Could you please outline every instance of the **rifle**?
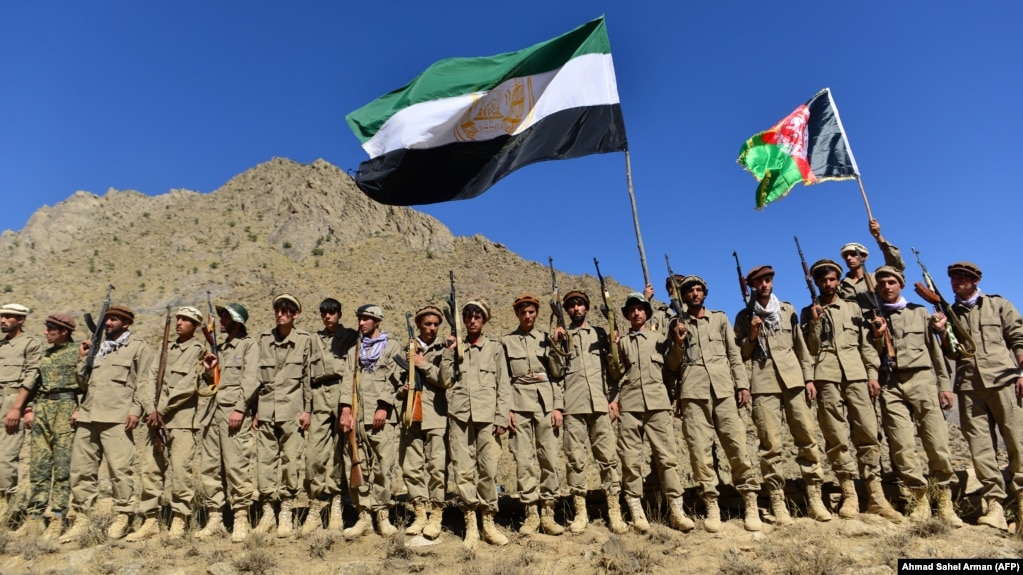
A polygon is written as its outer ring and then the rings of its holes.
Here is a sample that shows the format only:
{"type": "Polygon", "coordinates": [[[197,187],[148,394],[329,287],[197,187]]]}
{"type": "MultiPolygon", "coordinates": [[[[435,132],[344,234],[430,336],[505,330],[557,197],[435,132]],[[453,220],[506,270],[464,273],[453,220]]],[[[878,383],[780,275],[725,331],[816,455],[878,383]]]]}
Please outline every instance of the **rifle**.
{"type": "Polygon", "coordinates": [[[923,299],[932,305],[936,311],[943,313],[948,319],[948,325],[951,329],[945,330],[949,346],[955,355],[956,360],[974,358],[976,351],[976,345],[968,329],[964,326],[959,318],[953,311],[952,306],[940,293],[932,277],[923,263],[918,252],[915,248],[911,248],[922,271],[926,287],[919,282],[914,283],[914,291],[923,299]]]}
{"type": "Polygon", "coordinates": [[[413,422],[422,422],[422,406],[421,402],[422,388],[421,380],[417,373],[415,365],[415,358],[419,350],[416,336],[412,324],[412,314],[407,311],[405,315],[409,339],[407,359],[407,374],[406,384],[408,388],[403,415],[403,423],[406,428],[410,427],[413,422]]]}
{"type": "MultiPolygon", "coordinates": [[[[894,348],[890,322],[884,312],[882,304],[876,291],[876,285],[871,273],[864,269],[864,278],[870,296],[869,300],[871,304],[873,316],[872,322],[875,327],[880,325],[880,320],[884,319],[887,326],[883,338],[883,344],[880,354],[880,367],[878,375],[881,385],[886,386],[891,383],[894,370],[896,353],[894,348]]],[[[855,249],[857,255],[863,262],[863,256],[859,249],[855,249]]]]}
{"type": "Polygon", "coordinates": [[[362,423],[359,417],[358,379],[360,371],[360,366],[357,360],[354,370],[351,408],[353,420],[353,427],[347,435],[351,454],[351,469],[349,481],[349,486],[356,489],[365,483],[362,467],[363,459],[361,451],[361,443],[362,423]]]}
{"type": "Polygon", "coordinates": [[[112,285],[108,285],[104,301],[99,316],[99,323],[93,322],[90,314],[85,315],[86,323],[93,332],[89,349],[86,358],[83,374],[84,381],[88,382],[95,363],[95,358],[103,338],[105,331],[105,321],[107,312],[111,304],[111,292],[115,287],[112,285]]]}
{"type": "MultiPolygon", "coordinates": [[[[170,329],[172,321],[171,309],[168,305],[166,312],[165,322],[163,334],[157,374],[155,388],[154,411],[158,412],[158,408],[162,391],[163,383],[166,372],[169,349],[170,329]]],[[[159,421],[159,426],[155,429],[149,430],[152,435],[154,448],[159,452],[163,451],[165,443],[164,431],[162,421],[159,421]]]]}
{"type": "MultiPolygon", "coordinates": [[[[594,257],[594,262],[598,278],[600,283],[603,300],[600,311],[604,314],[608,322],[609,330],[609,337],[613,338],[616,331],[616,324],[615,315],[609,303],[610,296],[606,286],[605,281],[600,271],[598,259],[594,257]]],[[[621,366],[618,345],[609,341],[609,348],[610,358],[609,365],[617,366],[613,371],[621,372],[621,366]]]]}
{"type": "Polygon", "coordinates": [[[460,380],[460,363],[464,360],[465,352],[465,348],[461,336],[465,330],[462,320],[461,312],[458,308],[456,301],[456,294],[455,283],[453,272],[449,270],[450,290],[449,294],[445,299],[447,307],[444,311],[447,320],[451,327],[451,335],[455,341],[453,368],[453,375],[454,381],[460,380]]]}
{"type": "MultiPolygon", "coordinates": [[[[801,261],[802,266],[807,287],[811,297],[811,303],[815,306],[821,306],[820,301],[816,291],[814,282],[798,239],[798,236],[794,236],[794,238],[801,261]]],[[[832,340],[833,336],[833,328],[830,317],[824,313],[821,318],[822,326],[822,339],[827,340],[832,340]]]]}
{"type": "Polygon", "coordinates": [[[567,331],[567,326],[565,320],[563,306],[560,297],[560,292],[553,263],[552,257],[548,257],[552,281],[552,298],[549,303],[552,311],[551,321],[558,327],[562,328],[565,332],[565,338],[561,343],[560,348],[557,344],[551,348],[554,352],[563,357],[567,357],[571,352],[570,336],[567,331]]]}
{"type": "Polygon", "coordinates": [[[202,326],[202,332],[206,340],[210,347],[210,351],[217,357],[217,363],[212,375],[213,383],[204,389],[199,388],[198,379],[196,382],[196,390],[198,394],[203,397],[210,397],[216,394],[219,387],[221,372],[221,367],[219,353],[219,347],[216,334],[217,330],[215,310],[211,302],[211,295],[210,290],[206,290],[207,297],[208,311],[206,324],[202,326]]]}
{"type": "MultiPolygon", "coordinates": [[[[665,253],[665,260],[674,296],[669,298],[670,307],[676,312],[676,321],[683,321],[684,313],[684,308],[681,300],[682,294],[681,287],[677,280],[670,263],[670,259],[667,253],[665,253]]],[[[684,346],[684,356],[683,365],[693,364],[693,361],[689,338],[687,334],[684,346]]]]}
{"type": "MultiPolygon", "coordinates": [[[[745,279],[737,253],[738,252],[733,250],[733,257],[735,258],[737,274],[743,303],[750,315],[750,319],[753,320],[756,298],[751,297],[749,287],[745,279]]],[[[770,357],[762,338],[763,332],[762,330],[758,332],[757,341],[757,357],[758,361],[764,362],[770,357]]]]}

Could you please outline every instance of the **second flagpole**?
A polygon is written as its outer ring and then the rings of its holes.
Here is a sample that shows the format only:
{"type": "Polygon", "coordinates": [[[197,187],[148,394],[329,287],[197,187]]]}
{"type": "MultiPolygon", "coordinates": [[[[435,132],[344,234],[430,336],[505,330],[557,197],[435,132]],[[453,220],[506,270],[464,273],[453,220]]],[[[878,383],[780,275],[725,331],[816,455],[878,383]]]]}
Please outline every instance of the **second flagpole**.
{"type": "Polygon", "coordinates": [[[645,253],[645,250],[640,230],[639,221],[631,173],[631,162],[630,153],[628,149],[625,150],[626,173],[628,186],[628,190],[631,206],[635,231],[644,279],[644,287],[651,284],[645,253]]]}

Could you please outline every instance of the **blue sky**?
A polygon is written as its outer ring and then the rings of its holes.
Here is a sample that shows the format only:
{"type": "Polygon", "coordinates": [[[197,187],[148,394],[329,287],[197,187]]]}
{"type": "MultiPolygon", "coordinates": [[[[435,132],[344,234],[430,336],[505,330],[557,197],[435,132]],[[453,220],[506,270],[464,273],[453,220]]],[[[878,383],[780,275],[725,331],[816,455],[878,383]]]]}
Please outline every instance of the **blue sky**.
{"type": "MultiPolygon", "coordinates": [[[[796,187],[790,196],[758,213],[753,209],[755,181],[734,162],[743,140],[769,127],[826,85],[834,94],[873,209],[887,237],[906,252],[910,282],[920,278],[908,248],[917,246],[947,296],[946,264],[968,258],[985,269],[981,288],[1023,302],[1012,258],[1020,242],[1015,205],[1019,192],[1023,33],[1023,4],[1016,2],[767,2],[520,2],[508,3],[370,2],[4,2],[0,8],[0,184],[0,229],[20,229],[38,206],[58,203],[79,189],[102,194],[110,187],[159,194],[177,187],[210,193],[238,173],[278,155],[305,163],[321,158],[351,170],[367,157],[343,122],[346,113],[408,81],[436,59],[454,56],[481,56],[524,48],[605,13],[632,156],[632,168],[642,232],[653,282],[663,297],[664,252],[678,271],[703,275],[710,284],[708,306],[734,312],[740,304],[731,251],[738,250],[744,266],[774,264],[779,296],[802,306],[807,297],[792,238],[797,233],[810,260],[837,257],[840,244],[859,240],[876,252],[855,181],[796,187]]],[[[592,274],[592,257],[600,258],[603,273],[638,288],[643,283],[626,188],[624,156],[619,153],[535,165],[514,173],[477,199],[421,208],[461,235],[480,233],[535,261],[552,256],[560,270],[592,274]]]]}

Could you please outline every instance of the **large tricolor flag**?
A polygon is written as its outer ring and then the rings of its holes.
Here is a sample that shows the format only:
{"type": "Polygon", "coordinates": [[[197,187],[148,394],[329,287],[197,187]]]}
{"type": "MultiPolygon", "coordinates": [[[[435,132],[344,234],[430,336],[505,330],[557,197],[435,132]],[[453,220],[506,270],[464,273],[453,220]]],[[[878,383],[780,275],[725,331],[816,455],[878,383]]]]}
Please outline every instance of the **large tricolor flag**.
{"type": "Polygon", "coordinates": [[[371,158],[360,165],[356,178],[357,185],[374,200],[391,205],[417,205],[476,197],[512,171],[535,162],[625,150],[627,143],[605,22],[603,16],[557,38],[514,52],[479,58],[452,58],[438,61],[405,86],[383,96],[348,114],[345,119],[371,158]]]}
{"type": "Polygon", "coordinates": [[[823,181],[858,178],[859,172],[830,90],[826,87],[770,129],[753,136],[742,145],[738,160],[760,183],[756,193],[757,210],[769,203],[786,195],[799,181],[808,186],[823,181]]]}

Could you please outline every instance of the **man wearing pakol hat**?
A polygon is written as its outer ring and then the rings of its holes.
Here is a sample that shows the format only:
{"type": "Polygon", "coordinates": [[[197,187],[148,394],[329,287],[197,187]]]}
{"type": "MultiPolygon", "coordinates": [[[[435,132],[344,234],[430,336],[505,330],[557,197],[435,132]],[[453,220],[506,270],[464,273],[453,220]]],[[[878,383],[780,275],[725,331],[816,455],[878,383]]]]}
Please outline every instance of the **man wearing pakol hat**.
{"type": "Polygon", "coordinates": [[[98,472],[101,459],[106,459],[112,488],[114,519],[106,532],[111,540],[125,537],[136,506],[134,483],[135,447],[132,432],[139,423],[142,412],[139,395],[154,387],[157,365],[156,358],[148,345],[140,338],[134,337],[130,329],[134,321],[134,312],[125,305],[112,305],[102,319],[106,337],[96,352],[92,372],[86,373],[86,359],[92,342],[86,337],[80,344],[77,377],[79,385],[85,392],[78,412],[77,425],[73,442],[70,477],[72,500],[71,507],[75,514],[74,523],[61,539],[62,542],[75,541],[88,532],[89,520],[86,515],[92,508],[98,496],[98,472]]]}
{"type": "Polygon", "coordinates": [[[249,530],[248,510],[257,495],[251,479],[250,461],[255,449],[255,443],[252,418],[259,386],[260,359],[258,342],[247,333],[246,323],[249,316],[246,308],[239,302],[216,307],[222,335],[226,335],[226,339],[220,341],[219,358],[209,351],[203,360],[204,379],[207,384],[212,383],[214,368],[220,367],[220,381],[217,393],[209,400],[215,403],[205,411],[201,427],[200,478],[207,514],[207,525],[193,535],[199,540],[226,533],[222,512],[226,502],[233,511],[234,520],[231,541],[237,543],[246,540],[249,530]]]}
{"type": "Polygon", "coordinates": [[[749,383],[732,327],[724,312],[705,309],[705,299],[708,292],[706,282],[696,275],[685,278],[680,287],[687,310],[676,326],[689,346],[692,362],[681,366],[677,413],[683,418],[683,427],[690,454],[695,479],[701,484],[703,499],[708,512],[703,526],[709,532],[718,532],[721,526],[717,486],[718,479],[711,454],[715,437],[719,440],[729,461],[733,485],[743,496],[745,507],[744,528],[749,531],[759,531],[762,527],[757,504],[759,486],[746,452],[746,429],[737,409],[750,403],[749,383]]]}
{"type": "MultiPolygon", "coordinates": [[[[873,307],[869,299],[870,295],[866,285],[865,274],[868,273],[865,263],[869,253],[866,247],[861,243],[851,242],[841,246],[840,255],[845,262],[849,270],[841,280],[839,288],[839,297],[848,300],[857,300],[862,309],[869,309],[873,307]]],[[[874,237],[883,256],[885,265],[892,267],[901,272],[905,272],[905,265],[900,250],[882,237],[880,224],[872,218],[869,223],[870,234],[874,237]]]]}
{"type": "Polygon", "coordinates": [[[512,304],[519,324],[517,329],[501,338],[506,353],[512,398],[508,418],[511,450],[515,460],[520,500],[526,509],[526,518],[518,532],[532,536],[540,527],[547,535],[560,535],[565,529],[554,520],[554,507],[560,486],[558,473],[559,433],[563,423],[564,393],[562,378],[564,369],[562,357],[554,351],[547,333],[534,326],[539,310],[539,301],[532,294],[522,294],[512,304]]]}
{"type": "Polygon", "coordinates": [[[340,426],[343,434],[355,430],[361,439],[363,454],[350,454],[346,461],[346,475],[350,476],[352,458],[361,461],[365,483],[357,488],[349,487],[350,500],[360,513],[356,525],[342,531],[346,537],[358,537],[372,530],[374,513],[377,521],[377,532],[385,538],[398,532],[390,520],[391,494],[391,469],[396,466],[399,437],[397,430],[397,412],[394,408],[402,374],[394,359],[404,354],[403,346],[380,327],[384,317],[383,309],[377,304],[366,304],[357,309],[360,337],[353,383],[342,387],[340,395],[340,426]],[[354,407],[357,412],[353,417],[353,390],[358,394],[357,403],[354,407]]]}
{"type": "Polygon", "coordinates": [[[23,406],[25,426],[30,429],[30,471],[31,493],[27,508],[28,519],[14,535],[42,536],[45,540],[54,540],[62,534],[70,495],[69,472],[72,440],[74,432],[71,422],[72,414],[77,407],[78,387],[75,375],[77,359],[77,349],[70,337],[76,325],[72,317],[61,312],[46,317],[44,334],[49,347],[43,351],[39,364],[39,375],[33,383],[30,403],[23,406]],[[45,528],[43,516],[47,509],[52,509],[50,524],[45,528]]]}
{"type": "Polygon", "coordinates": [[[141,434],[139,451],[141,459],[141,488],[139,512],[144,518],[141,527],[125,538],[129,542],[142,540],[159,534],[158,516],[165,483],[170,482],[172,521],[167,535],[173,538],[184,537],[186,520],[191,516],[194,493],[192,482],[192,464],[195,453],[195,435],[198,425],[197,407],[198,403],[197,382],[200,376],[201,363],[206,353],[204,342],[194,334],[203,321],[203,315],[196,307],[187,306],[176,309],[175,339],[167,343],[167,359],[159,397],[154,397],[155,387],[138,389],[137,396],[146,415],[145,423],[148,431],[141,434]]]}
{"type": "Polygon", "coordinates": [[[884,316],[872,325],[872,341],[879,354],[885,344],[885,331],[889,334],[895,350],[893,371],[889,383],[882,387],[879,399],[884,427],[891,444],[893,462],[903,484],[912,494],[910,519],[923,521],[931,518],[930,491],[925,473],[936,487],[939,519],[955,528],[963,525],[953,507],[951,488],[957,481],[950,458],[947,425],[942,412],[952,408],[952,389],[939,343],[931,321],[931,315],[924,306],[908,302],[901,294],[906,282],[902,272],[891,266],[882,266],[875,270],[876,287],[884,316]],[[918,436],[928,457],[926,469],[917,456],[916,442],[918,436]]]}
{"type": "MultiPolygon", "coordinates": [[[[610,360],[608,353],[610,343],[607,332],[602,328],[590,325],[586,319],[590,304],[589,297],[582,291],[570,291],[564,296],[563,307],[570,319],[567,334],[571,342],[564,383],[565,391],[565,452],[567,460],[567,483],[571,492],[575,517],[569,528],[572,533],[582,533],[588,524],[586,502],[587,484],[585,468],[591,453],[600,475],[601,485],[608,503],[609,528],[615,533],[625,533],[629,529],[622,519],[620,503],[620,471],[615,449],[615,437],[612,425],[618,417],[618,413],[610,410],[607,395],[609,384],[619,381],[622,374],[621,364],[610,360]]],[[[551,335],[557,345],[566,338],[566,331],[559,327],[551,335]]]]}
{"type": "Polygon", "coordinates": [[[752,305],[739,312],[735,320],[735,337],[750,373],[750,392],[752,399],[753,418],[759,439],[759,454],[762,477],[769,491],[772,513],[778,526],[792,523],[785,499],[785,480],[782,457],[786,450],[782,439],[786,423],[797,451],[796,462],[806,486],[807,515],[818,521],[830,521],[832,517],[823,503],[821,492],[823,471],[809,402],[816,399],[812,359],[808,350],[793,305],[779,300],[773,291],[775,273],[771,265],[756,266],[747,273],[746,282],[752,291],[752,305]]]}
{"type": "Polygon", "coordinates": [[[280,510],[276,532],[277,537],[284,538],[292,535],[294,500],[301,486],[299,479],[304,447],[303,434],[308,430],[311,420],[312,398],[311,382],[322,374],[323,366],[319,344],[310,333],[295,327],[295,322],[302,310],[301,302],[294,296],[285,292],[273,298],[272,303],[275,319],[275,327],[259,335],[259,375],[260,385],[256,420],[257,486],[262,507],[262,517],[255,531],[268,534],[274,527],[273,503],[280,502],[280,510]]]}
{"type": "Polygon", "coordinates": [[[0,434],[0,520],[6,520],[10,504],[17,491],[18,477],[18,462],[24,436],[22,432],[22,411],[37,377],[42,350],[40,342],[34,337],[24,332],[24,323],[30,309],[15,302],[0,306],[0,329],[4,337],[0,341],[0,411],[4,414],[5,431],[0,434]]]}
{"type": "MultiPolygon", "coordinates": [[[[417,352],[414,358],[414,367],[421,391],[421,421],[413,420],[408,427],[402,427],[401,443],[399,449],[399,457],[405,484],[415,512],[415,519],[404,532],[408,535],[423,535],[433,540],[440,535],[446,487],[447,449],[445,442],[447,426],[447,405],[444,387],[441,382],[441,364],[445,343],[443,339],[438,337],[438,331],[443,321],[441,310],[433,306],[426,306],[416,312],[414,319],[418,333],[416,340],[417,352]],[[427,517],[427,504],[431,510],[427,517]]],[[[407,388],[408,377],[404,377],[405,384],[399,392],[400,405],[410,400],[412,391],[407,388]]]]}
{"type": "Polygon", "coordinates": [[[878,379],[879,357],[868,338],[868,328],[860,307],[854,302],[841,299],[838,294],[841,265],[825,258],[814,263],[810,270],[814,281],[820,291],[820,304],[802,308],[800,319],[809,350],[814,357],[814,381],[817,389],[818,419],[825,441],[825,450],[835,475],[839,480],[844,499],[839,511],[840,518],[854,518],[859,511],[859,503],[854,481],[858,473],[868,483],[869,498],[867,512],[883,516],[894,522],[901,521],[901,516],[885,499],[880,477],[880,447],[877,435],[879,425],[871,401],[881,393],[878,379]]]}
{"type": "Polygon", "coordinates": [[[1018,407],[1023,394],[1023,319],[1013,304],[1001,296],[983,293],[979,288],[982,272],[978,266],[969,262],[958,262],[947,267],[955,300],[952,309],[972,338],[976,349],[974,357],[964,357],[951,349],[948,338],[949,320],[939,313],[935,328],[941,335],[945,355],[956,362],[954,389],[958,397],[962,431],[969,445],[976,473],[982,487],[982,494],[986,509],[977,523],[1007,531],[1002,505],[1007,496],[1002,473],[997,462],[993,430],[998,428],[1008,453],[1012,488],[1017,502],[1016,517],[1023,517],[1023,415],[1018,407]]]}
{"type": "Polygon", "coordinates": [[[619,353],[625,373],[619,382],[609,382],[609,411],[618,413],[620,423],[618,429],[618,452],[622,465],[622,486],[635,530],[646,534],[651,528],[642,505],[643,487],[644,442],[648,443],[651,449],[652,467],[658,474],[661,487],[668,500],[672,528],[684,531],[691,531],[696,525],[683,512],[683,488],[677,469],[679,456],[672,423],[671,402],[663,378],[664,370],[677,371],[683,356],[681,348],[683,338],[673,327],[668,340],[661,332],[647,328],[647,320],[653,313],[652,307],[642,294],[634,292],[628,295],[621,312],[629,323],[629,331],[618,338],[619,353]]]}
{"type": "Polygon", "coordinates": [[[448,403],[448,445],[457,493],[455,500],[464,517],[466,528],[463,545],[471,550],[481,539],[495,546],[506,546],[510,540],[495,526],[494,517],[498,510],[497,475],[501,449],[497,436],[507,429],[511,403],[505,351],[501,343],[483,334],[483,329],[490,318],[490,306],[482,300],[474,299],[465,304],[461,311],[465,332],[463,336],[464,358],[459,362],[454,353],[455,342],[450,340],[442,356],[440,382],[446,389],[445,395],[448,403]],[[482,517],[482,532],[479,527],[478,512],[482,517]]]}

